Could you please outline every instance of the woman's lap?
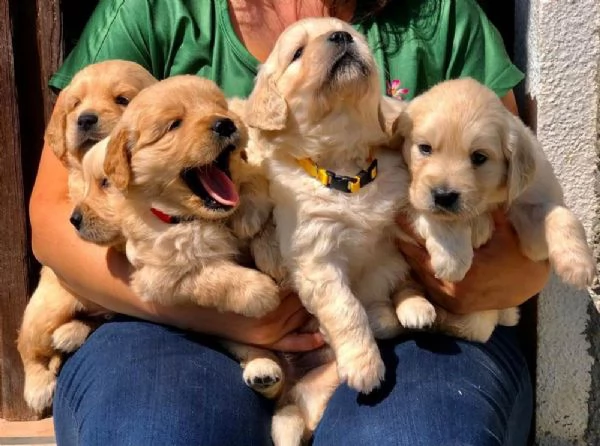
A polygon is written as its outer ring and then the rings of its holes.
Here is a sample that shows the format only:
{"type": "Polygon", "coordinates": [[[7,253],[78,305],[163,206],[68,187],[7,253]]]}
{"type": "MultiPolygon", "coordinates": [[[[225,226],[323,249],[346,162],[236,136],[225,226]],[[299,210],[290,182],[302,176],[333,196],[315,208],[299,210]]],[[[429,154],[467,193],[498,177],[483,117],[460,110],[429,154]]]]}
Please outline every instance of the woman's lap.
{"type": "MultiPolygon", "coordinates": [[[[54,408],[55,427],[59,446],[184,445],[268,445],[272,405],[243,385],[239,365],[204,338],[193,339],[174,329],[135,320],[109,322],[99,328],[73,357],[67,360],[59,377],[54,408]]],[[[527,368],[514,336],[514,329],[498,329],[489,344],[483,346],[427,334],[420,334],[401,342],[381,344],[387,368],[386,382],[380,390],[369,396],[359,396],[344,385],[336,391],[315,434],[314,445],[436,445],[517,446],[525,443],[532,410],[532,395],[527,368]]]]}

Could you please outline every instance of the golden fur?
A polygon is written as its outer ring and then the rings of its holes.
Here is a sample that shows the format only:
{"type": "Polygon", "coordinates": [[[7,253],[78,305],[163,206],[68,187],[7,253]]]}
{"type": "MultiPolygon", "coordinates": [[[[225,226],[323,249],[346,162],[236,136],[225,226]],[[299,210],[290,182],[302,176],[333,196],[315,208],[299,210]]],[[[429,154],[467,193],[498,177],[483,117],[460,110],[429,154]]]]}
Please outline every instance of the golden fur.
{"type": "Polygon", "coordinates": [[[330,395],[341,380],[360,391],[368,393],[379,385],[385,369],[374,339],[393,337],[401,331],[400,318],[408,327],[417,328],[432,324],[435,317],[434,307],[422,297],[409,293],[400,286],[408,273],[408,266],[394,246],[394,215],[405,202],[408,185],[408,173],[400,154],[383,148],[387,119],[382,115],[377,68],[364,38],[349,25],[334,18],[302,20],[291,26],[281,35],[266,62],[260,69],[254,89],[248,100],[246,116],[252,146],[261,151],[267,167],[277,238],[285,268],[304,305],[317,319],[335,354],[337,369],[329,362],[306,375],[284,396],[274,417],[272,434],[276,446],[297,444],[316,427],[330,395]],[[321,166],[342,175],[353,175],[368,166],[370,154],[379,160],[378,178],[354,195],[327,188],[308,175],[298,164],[299,159],[310,158],[321,166]]]}
{"type": "MultiPolygon", "coordinates": [[[[237,190],[242,183],[246,189],[240,202],[262,186],[252,186],[253,171],[244,172],[245,157],[243,152],[247,139],[246,129],[239,117],[229,110],[224,95],[213,82],[196,76],[173,76],[147,89],[132,101],[110,138],[104,168],[109,180],[123,195],[119,208],[123,234],[126,240],[126,255],[135,268],[131,278],[131,288],[143,299],[169,305],[190,303],[258,318],[275,309],[280,303],[278,287],[271,278],[257,270],[240,266],[240,241],[228,225],[240,212],[238,201],[226,206],[214,206],[188,178],[199,178],[218,162],[221,169],[229,169],[237,190]],[[152,213],[151,208],[181,219],[178,223],[167,223],[152,213]],[[215,130],[218,124],[228,122],[231,133],[222,136],[215,130]]],[[[225,341],[226,346],[241,362],[247,384],[267,396],[274,397],[282,386],[283,373],[276,357],[268,351],[225,341]]],[[[239,233],[249,238],[259,231],[269,214],[269,209],[256,214],[244,204],[248,220],[240,219],[235,225],[239,233]]]]}
{"type": "MultiPolygon", "coordinates": [[[[522,122],[505,108],[495,93],[471,78],[443,82],[413,100],[396,121],[395,144],[400,145],[411,173],[409,197],[411,206],[407,210],[416,231],[425,240],[436,275],[443,280],[460,281],[471,266],[474,249],[488,241],[493,231],[493,222],[489,211],[506,206],[510,220],[518,233],[523,253],[534,260],[549,259],[562,280],[579,287],[590,286],[595,274],[595,264],[588,247],[582,225],[564,205],[562,190],[535,136],[522,122]]],[[[480,312],[463,318],[452,330],[461,337],[486,342],[497,324],[514,325],[518,320],[518,310],[514,308],[509,310],[480,312]]]]}
{"type": "MultiPolygon", "coordinates": [[[[61,91],[46,130],[45,141],[69,170],[69,192],[72,202],[81,200],[84,186],[81,162],[85,154],[95,143],[108,135],[120,117],[127,103],[144,88],[157,81],[142,67],[129,61],[113,60],[90,65],[76,74],[68,86],[61,91]],[[97,120],[95,124],[78,125],[78,120],[82,115],[94,116],[97,120]]],[[[24,394],[27,404],[38,413],[51,404],[60,357],[59,352],[71,352],[79,347],[96,324],[74,319],[77,314],[100,311],[99,307],[87,308],[71,293],[62,287],[54,272],[43,265],[39,283],[26,308],[18,339],[18,346],[25,369],[25,385],[24,394]]],[[[101,216],[108,209],[97,207],[97,213],[101,216]]],[[[101,205],[96,201],[94,208],[101,205]]]]}

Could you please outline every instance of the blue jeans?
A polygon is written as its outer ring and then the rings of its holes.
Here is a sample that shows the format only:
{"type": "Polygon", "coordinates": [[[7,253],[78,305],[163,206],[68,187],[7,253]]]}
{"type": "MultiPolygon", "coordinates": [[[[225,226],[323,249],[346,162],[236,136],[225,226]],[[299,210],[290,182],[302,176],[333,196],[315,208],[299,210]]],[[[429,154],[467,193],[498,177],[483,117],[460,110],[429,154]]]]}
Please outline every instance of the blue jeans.
{"type": "MultiPolygon", "coordinates": [[[[239,365],[206,337],[192,336],[175,329],[142,321],[122,318],[102,325],[64,365],[59,376],[54,405],[55,428],[58,446],[237,446],[270,444],[270,421],[274,405],[244,386],[239,365]]],[[[368,396],[361,395],[342,385],[334,395],[314,436],[314,446],[391,445],[422,446],[517,446],[526,444],[532,413],[532,390],[526,363],[518,346],[515,329],[499,328],[487,345],[481,345],[432,334],[416,334],[406,339],[380,344],[387,369],[386,381],[382,388],[368,396]]]]}

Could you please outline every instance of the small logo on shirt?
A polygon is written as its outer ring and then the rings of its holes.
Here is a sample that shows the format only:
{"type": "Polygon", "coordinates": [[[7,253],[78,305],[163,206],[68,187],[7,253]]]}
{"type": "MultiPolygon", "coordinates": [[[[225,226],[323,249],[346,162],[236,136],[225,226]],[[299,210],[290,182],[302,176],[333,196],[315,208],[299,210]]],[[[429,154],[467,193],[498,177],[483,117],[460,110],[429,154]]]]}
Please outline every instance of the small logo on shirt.
{"type": "Polygon", "coordinates": [[[397,79],[387,82],[387,92],[386,90],[387,95],[393,98],[401,100],[404,98],[402,97],[409,93],[409,89],[405,88],[401,88],[401,81],[397,79]]]}

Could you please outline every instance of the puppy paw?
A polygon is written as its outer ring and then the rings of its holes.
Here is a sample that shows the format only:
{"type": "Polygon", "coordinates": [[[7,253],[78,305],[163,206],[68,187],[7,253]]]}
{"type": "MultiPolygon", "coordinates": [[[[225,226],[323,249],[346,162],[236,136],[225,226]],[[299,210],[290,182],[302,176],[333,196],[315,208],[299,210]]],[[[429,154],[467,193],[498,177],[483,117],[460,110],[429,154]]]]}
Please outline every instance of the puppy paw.
{"type": "Polygon", "coordinates": [[[385,370],[385,366],[382,360],[377,345],[370,348],[366,347],[359,348],[358,346],[349,347],[350,351],[338,353],[337,360],[338,374],[341,382],[346,382],[348,386],[362,393],[368,394],[379,386],[384,377],[385,370]]]}
{"type": "Polygon", "coordinates": [[[569,251],[560,253],[552,253],[551,258],[554,269],[557,275],[565,282],[581,289],[591,286],[596,276],[596,264],[590,252],[586,250],[577,252],[573,252],[569,251]]]}
{"type": "Polygon", "coordinates": [[[516,307],[506,309],[502,310],[499,310],[498,324],[504,326],[516,326],[520,319],[520,310],[516,307]]]}
{"type": "Polygon", "coordinates": [[[431,264],[437,278],[451,282],[457,282],[463,279],[471,266],[472,257],[467,260],[456,257],[436,256],[431,256],[431,264]]]}
{"type": "Polygon", "coordinates": [[[402,329],[392,306],[388,303],[373,305],[366,309],[367,314],[372,332],[377,339],[390,339],[399,335],[402,329]]]}
{"type": "Polygon", "coordinates": [[[270,358],[256,358],[249,361],[244,368],[243,374],[243,378],[246,384],[251,388],[266,397],[272,399],[278,396],[283,386],[283,371],[281,367],[277,362],[270,358]]]}
{"type": "Polygon", "coordinates": [[[55,330],[52,335],[52,345],[54,349],[67,353],[75,352],[85,341],[94,328],[90,325],[82,321],[77,320],[73,320],[62,325],[55,330]]]}
{"type": "Polygon", "coordinates": [[[423,297],[414,297],[403,300],[396,308],[396,315],[403,327],[411,329],[422,329],[430,327],[433,325],[436,319],[436,310],[433,304],[423,297]]]}
{"type": "Polygon", "coordinates": [[[436,326],[440,332],[468,340],[468,341],[484,343],[488,341],[499,322],[499,311],[495,310],[484,311],[463,315],[452,314],[440,309],[438,320],[436,322],[436,326]]]}
{"type": "Polygon", "coordinates": [[[28,373],[25,377],[24,398],[28,406],[37,413],[41,413],[45,409],[51,407],[56,384],[56,377],[55,373],[47,369],[40,368],[40,370],[33,373],[28,373]]]}
{"type": "Polygon", "coordinates": [[[280,305],[280,299],[279,288],[271,278],[266,275],[254,270],[248,270],[247,275],[244,279],[240,281],[243,285],[233,293],[229,303],[234,307],[228,310],[250,317],[261,317],[274,310],[280,305]]]}

